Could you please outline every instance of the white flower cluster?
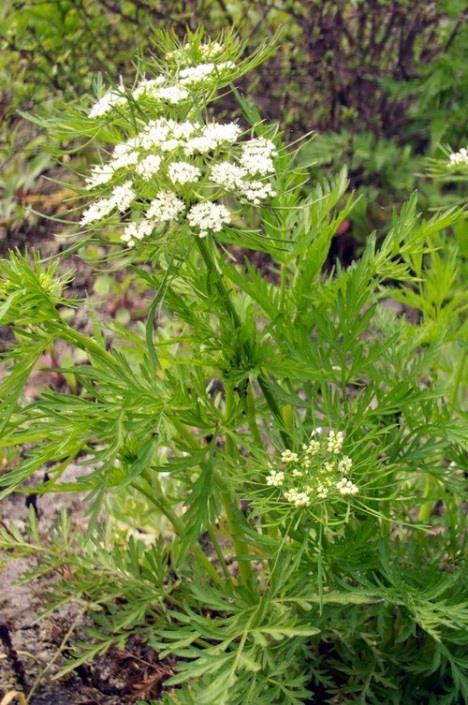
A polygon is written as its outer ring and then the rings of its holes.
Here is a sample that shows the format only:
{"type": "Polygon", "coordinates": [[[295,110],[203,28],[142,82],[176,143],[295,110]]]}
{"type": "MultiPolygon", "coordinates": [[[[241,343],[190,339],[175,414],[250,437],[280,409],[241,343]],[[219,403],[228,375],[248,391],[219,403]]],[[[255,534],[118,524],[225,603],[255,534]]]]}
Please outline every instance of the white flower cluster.
{"type": "Polygon", "coordinates": [[[100,99],[93,105],[88,114],[88,117],[92,119],[100,117],[110,111],[115,107],[126,103],[126,97],[120,92],[112,89],[104,93],[100,99]]]}
{"type": "Polygon", "coordinates": [[[161,157],[157,155],[151,154],[146,157],[136,164],[135,170],[138,175],[141,176],[144,181],[149,181],[154,175],[158,173],[161,163],[161,157]]]}
{"type": "MultiPolygon", "coordinates": [[[[161,102],[176,105],[189,97],[189,92],[182,86],[175,84],[166,84],[166,78],[161,76],[154,79],[144,79],[138,83],[136,87],[131,91],[131,95],[134,100],[138,100],[145,96],[161,102]]],[[[129,102],[122,85],[120,91],[109,90],[93,105],[88,113],[89,119],[94,119],[102,116],[110,112],[116,107],[125,106],[129,102]]]]}
{"type": "Polygon", "coordinates": [[[165,77],[161,75],[153,79],[149,79],[143,78],[132,91],[132,97],[137,100],[144,95],[151,95],[159,89],[165,82],[165,77]]]}
{"type": "Polygon", "coordinates": [[[141,240],[151,234],[156,226],[156,221],[152,220],[143,220],[139,222],[130,222],[125,228],[121,237],[122,241],[126,243],[130,246],[133,246],[137,240],[141,240]]]}
{"type": "MultiPolygon", "coordinates": [[[[228,161],[223,161],[213,166],[210,173],[211,180],[216,184],[222,186],[229,191],[237,191],[240,198],[246,200],[254,205],[260,205],[261,201],[276,194],[272,187],[271,183],[262,181],[249,179],[250,172],[242,166],[228,161]]],[[[271,167],[271,171],[273,171],[273,164],[270,157],[271,167]]],[[[257,140],[250,140],[246,145],[257,140]]]]}
{"type": "Polygon", "coordinates": [[[228,161],[223,161],[213,165],[210,174],[211,181],[220,186],[222,186],[227,189],[236,189],[246,174],[245,170],[241,167],[228,161]]]}
{"type": "Polygon", "coordinates": [[[265,175],[272,172],[274,169],[272,157],[276,156],[276,149],[273,143],[265,138],[257,138],[249,141],[242,146],[242,154],[240,159],[240,163],[247,173],[254,175],[258,174],[265,175]]]}
{"type": "Polygon", "coordinates": [[[284,494],[285,499],[296,507],[296,508],[310,506],[310,498],[308,493],[303,491],[299,491],[293,488],[294,489],[287,490],[284,494]]]}
{"type": "Polygon", "coordinates": [[[468,166],[468,148],[462,148],[457,152],[451,153],[449,156],[449,163],[448,161],[450,167],[464,166],[468,166]]]}
{"type": "Polygon", "coordinates": [[[266,481],[269,486],[277,487],[281,486],[284,482],[285,478],[285,474],[283,471],[279,471],[271,470],[268,476],[266,481]]]}
{"type": "Polygon", "coordinates": [[[200,52],[204,59],[212,59],[219,55],[223,50],[223,45],[216,41],[212,41],[199,45],[200,52]]]}
{"type": "Polygon", "coordinates": [[[187,215],[187,219],[191,227],[199,229],[199,238],[207,237],[208,231],[219,232],[222,230],[224,224],[229,223],[231,217],[228,209],[224,205],[206,201],[197,204],[191,207],[187,215]]]}
{"type": "Polygon", "coordinates": [[[302,450],[297,452],[287,449],[282,451],[279,458],[280,468],[270,468],[266,478],[266,485],[279,491],[279,498],[296,508],[306,508],[319,501],[336,499],[340,497],[348,497],[356,495],[359,491],[358,486],[351,481],[348,476],[352,469],[353,465],[352,459],[346,455],[336,458],[341,453],[344,441],[344,436],[343,432],[331,429],[325,433],[322,428],[318,428],[313,431],[311,441],[302,445],[302,450]]]}
{"type": "Polygon", "coordinates": [[[197,181],[201,175],[201,170],[197,167],[185,161],[178,161],[170,164],[168,168],[168,174],[171,181],[175,184],[184,184],[197,181]]]}
{"type": "Polygon", "coordinates": [[[108,183],[113,177],[115,169],[112,164],[105,164],[101,165],[97,164],[92,166],[91,173],[86,179],[86,185],[88,189],[93,189],[101,185],[108,183]]]}
{"type": "Polygon", "coordinates": [[[137,222],[133,221],[127,224],[122,235],[122,241],[126,243],[129,247],[133,247],[137,241],[143,239],[152,233],[159,223],[163,223],[177,220],[180,214],[185,208],[184,202],[180,199],[171,191],[160,191],[154,199],[150,203],[145,215],[145,219],[141,220],[137,222]]]}
{"type": "Polygon", "coordinates": [[[136,197],[136,193],[133,188],[131,180],[115,187],[110,197],[102,199],[91,205],[85,210],[80,221],[83,226],[99,220],[103,218],[116,208],[121,212],[125,212],[136,197]]]}
{"type": "Polygon", "coordinates": [[[347,478],[343,478],[337,482],[335,486],[341,494],[345,496],[348,495],[354,495],[359,492],[359,488],[347,478]]]}
{"type": "MultiPolygon", "coordinates": [[[[130,92],[133,100],[137,101],[144,97],[172,105],[175,105],[187,99],[190,94],[186,87],[198,86],[213,77],[219,78],[225,73],[235,68],[235,64],[231,60],[214,63],[201,63],[183,68],[179,71],[162,74],[152,79],[143,78],[130,92]]],[[[122,84],[119,91],[111,89],[104,93],[91,108],[87,114],[90,119],[98,118],[110,112],[116,107],[123,105],[128,101],[122,84]]],[[[201,53],[204,59],[214,58],[219,52],[217,48],[222,46],[217,43],[203,45],[201,53]]],[[[175,51],[168,56],[175,56],[175,51]]]]}
{"type": "Polygon", "coordinates": [[[184,209],[185,205],[183,201],[176,196],[173,192],[167,191],[160,191],[155,199],[152,200],[146,213],[146,217],[161,222],[166,222],[176,220],[180,214],[184,209]]]}
{"type": "Polygon", "coordinates": [[[207,63],[199,64],[196,66],[189,67],[182,69],[179,73],[179,77],[180,83],[184,86],[192,86],[204,81],[214,73],[220,73],[235,68],[234,62],[230,61],[215,63],[207,63]]]}
{"type": "MultiPolygon", "coordinates": [[[[275,194],[271,181],[274,171],[275,144],[266,138],[242,139],[242,129],[237,123],[201,122],[159,117],[144,124],[138,116],[138,132],[114,147],[108,163],[93,165],[85,187],[90,190],[114,187],[112,192],[89,206],[83,214],[80,224],[87,225],[99,221],[116,208],[123,213],[134,199],[137,205],[132,211],[132,222],[125,222],[122,240],[129,247],[150,236],[158,224],[177,221],[184,211],[187,223],[199,237],[222,231],[223,227],[232,221],[231,211],[218,200],[231,193],[239,202],[257,206],[275,194]]],[[[124,105],[131,94],[133,100],[153,100],[158,111],[166,105],[170,107],[190,97],[201,83],[235,67],[232,61],[215,61],[224,50],[218,42],[196,45],[185,45],[170,54],[176,65],[170,66],[167,73],[151,78],[144,77],[134,88],[126,92],[122,84],[118,90],[108,91],[91,109],[89,117],[100,117],[118,105],[124,105]]]]}
{"type": "MultiPolygon", "coordinates": [[[[257,180],[241,165],[245,155],[250,149],[249,144],[254,142],[254,153],[260,142],[266,154],[274,154],[274,144],[266,140],[253,139],[240,142],[241,128],[235,123],[220,123],[214,122],[204,125],[194,122],[159,118],[149,122],[139,133],[114,147],[110,160],[107,164],[100,164],[93,167],[87,181],[87,189],[104,186],[125,171],[155,186],[160,186],[155,201],[163,194],[164,206],[150,209],[144,217],[151,220],[151,227],[143,221],[125,228],[122,240],[128,246],[132,246],[152,233],[157,223],[176,220],[186,206],[176,191],[168,191],[168,187],[175,189],[197,183],[203,179],[205,184],[214,185],[224,193],[234,193],[238,199],[256,205],[275,193],[270,182],[257,180]],[[237,155],[238,163],[225,160],[214,161],[213,153],[227,149],[237,155]],[[177,203],[177,210],[167,207],[169,192],[172,196],[172,201],[177,203]],[[170,213],[175,213],[173,218],[168,217],[170,213]]],[[[187,205],[187,221],[200,237],[205,237],[209,231],[220,232],[225,224],[231,222],[231,214],[223,204],[207,200],[187,205]]],[[[132,197],[125,207],[121,206],[120,186],[116,186],[110,197],[98,200],[85,211],[81,220],[81,225],[87,225],[106,217],[116,206],[122,213],[135,198],[139,184],[126,180],[124,192],[128,193],[131,186],[132,197]]],[[[192,193],[184,191],[184,197],[193,202],[192,193]]]]}
{"type": "Polygon", "coordinates": [[[336,432],[332,430],[328,434],[327,448],[330,453],[339,454],[342,448],[344,440],[344,436],[343,432],[336,432]]]}
{"type": "Polygon", "coordinates": [[[298,462],[299,458],[299,457],[297,453],[290,450],[291,449],[287,449],[281,452],[281,461],[286,464],[289,464],[298,462]]]}
{"type": "Polygon", "coordinates": [[[206,125],[187,121],[180,122],[164,118],[150,121],[137,135],[115,146],[110,161],[106,164],[93,166],[90,175],[87,180],[87,187],[92,188],[109,182],[119,170],[136,167],[136,172],[146,175],[154,175],[159,169],[161,162],[161,156],[177,150],[189,156],[198,153],[206,153],[236,141],[241,133],[240,127],[235,123],[210,123],[206,125]]]}

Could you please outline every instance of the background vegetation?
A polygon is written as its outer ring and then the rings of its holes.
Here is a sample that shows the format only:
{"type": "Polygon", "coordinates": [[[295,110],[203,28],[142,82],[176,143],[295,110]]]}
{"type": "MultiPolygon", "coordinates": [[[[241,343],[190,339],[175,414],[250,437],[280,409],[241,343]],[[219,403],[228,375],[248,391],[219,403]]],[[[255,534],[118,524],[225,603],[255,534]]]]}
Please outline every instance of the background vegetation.
{"type": "MultiPolygon", "coordinates": [[[[234,26],[245,43],[247,53],[278,32],[276,56],[245,79],[242,88],[259,107],[265,119],[278,120],[291,141],[310,130],[318,132],[305,158],[314,177],[347,163],[352,185],[362,195],[347,236],[360,243],[369,231],[386,227],[390,205],[401,202],[417,187],[423,208],[453,202],[459,197],[457,188],[443,192],[423,177],[425,157],[437,155],[441,144],[448,144],[454,150],[465,145],[468,104],[468,40],[467,5],[465,0],[441,0],[421,4],[406,0],[312,0],[302,3],[295,0],[251,2],[218,0],[170,2],[91,0],[35,0],[5,2],[0,10],[0,103],[2,110],[2,195],[0,210],[3,240],[21,223],[28,204],[39,202],[29,193],[37,188],[38,176],[52,169],[45,137],[22,118],[21,112],[52,109],[89,91],[98,74],[109,84],[116,75],[131,76],[136,55],[150,53],[154,29],[173,29],[182,36],[187,26],[193,29],[203,25],[209,35],[234,26]]],[[[225,110],[231,114],[238,109],[228,98],[225,110]]],[[[28,214],[37,235],[38,222],[28,214]]],[[[44,205],[54,209],[54,199],[44,205]]]]}
{"type": "Polygon", "coordinates": [[[407,0],[267,0],[263,1],[40,0],[4,4],[0,9],[1,177],[0,244],[5,253],[17,247],[0,265],[0,309],[7,375],[1,380],[1,493],[25,492],[30,506],[27,529],[1,526],[0,541],[6,555],[39,559],[29,578],[53,577],[52,608],[76,603],[92,615],[61,672],[69,676],[117,646],[121,654],[132,639],[142,639],[161,657],[140,694],[142,700],[160,696],[167,678],[181,689],[164,691],[165,702],[178,705],[344,703],[408,705],[461,705],[468,697],[466,670],[465,508],[462,501],[466,441],[464,401],[468,166],[450,170],[447,155],[468,143],[468,4],[463,0],[418,3],[407,0]],[[241,119],[278,140],[278,195],[266,217],[251,215],[251,233],[228,229],[205,246],[181,229],[180,242],[123,252],[116,235],[93,232],[79,241],[66,237],[74,195],[103,143],[108,147],[133,132],[117,117],[108,131],[87,132],[83,107],[120,76],[126,83],[159,52],[155,39],[202,28],[212,37],[235,28],[245,58],[266,43],[269,61],[245,60],[252,70],[236,80],[237,92],[223,92],[216,108],[217,119],[241,119]],[[322,418],[330,428],[346,429],[346,451],[352,455],[363,496],[306,524],[275,507],[271,494],[261,489],[271,448],[299,450],[322,418]],[[83,537],[66,511],[46,541],[37,514],[45,493],[56,490],[64,469],[84,458],[92,470],[85,477],[64,477],[60,490],[88,492],[90,525],[83,537]],[[288,156],[281,148],[280,133],[293,148],[288,156]],[[257,124],[262,120],[277,123],[281,132],[257,124]],[[99,522],[103,507],[111,524],[99,522]]]}

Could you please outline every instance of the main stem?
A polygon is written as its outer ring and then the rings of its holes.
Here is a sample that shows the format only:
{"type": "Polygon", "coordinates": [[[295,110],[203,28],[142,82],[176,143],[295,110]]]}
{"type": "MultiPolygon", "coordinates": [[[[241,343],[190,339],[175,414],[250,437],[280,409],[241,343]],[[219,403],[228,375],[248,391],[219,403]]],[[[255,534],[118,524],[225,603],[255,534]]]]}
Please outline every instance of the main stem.
{"type": "MultiPolygon", "coordinates": [[[[196,242],[209,273],[214,275],[214,284],[226,310],[236,326],[240,328],[242,324],[238,314],[231,300],[229,293],[226,288],[220,272],[204,239],[196,238],[196,242]]],[[[257,379],[266,402],[268,406],[280,425],[280,435],[286,447],[290,447],[290,440],[289,435],[284,429],[284,422],[278,405],[271,391],[267,380],[263,373],[260,373],[257,379]]]]}
{"type": "MultiPolygon", "coordinates": [[[[225,511],[227,523],[234,547],[238,560],[240,578],[243,584],[250,588],[254,588],[254,577],[250,563],[247,558],[248,552],[248,545],[245,541],[242,532],[241,524],[244,520],[242,512],[228,490],[223,493],[223,504],[225,511]]],[[[225,452],[235,463],[237,459],[238,450],[232,438],[227,434],[225,441],[225,452]]],[[[233,398],[231,389],[227,385],[226,390],[226,418],[230,417],[233,402],[233,398]]]]}
{"type": "MultiPolygon", "coordinates": [[[[147,490],[141,484],[135,483],[136,489],[142,494],[160,511],[164,514],[171,524],[176,534],[180,536],[183,532],[183,523],[172,510],[165,497],[158,479],[156,475],[150,475],[146,469],[142,474],[142,476],[150,488],[155,485],[156,492],[147,490]]],[[[193,550],[200,565],[219,585],[224,586],[224,582],[215,569],[213,565],[198,543],[194,543],[193,550]]]]}

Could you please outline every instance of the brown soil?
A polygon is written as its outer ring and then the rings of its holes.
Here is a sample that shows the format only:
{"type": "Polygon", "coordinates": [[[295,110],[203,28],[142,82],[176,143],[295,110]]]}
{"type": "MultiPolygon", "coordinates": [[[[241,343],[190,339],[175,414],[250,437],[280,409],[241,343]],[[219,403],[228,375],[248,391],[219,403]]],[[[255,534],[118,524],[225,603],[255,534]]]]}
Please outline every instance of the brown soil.
{"type": "MultiPolygon", "coordinates": [[[[172,673],[170,663],[159,661],[156,653],[137,638],[132,638],[124,651],[112,650],[89,665],[84,665],[57,681],[54,677],[66,658],[67,648],[85,624],[76,606],[64,607],[52,615],[39,619],[43,605],[41,598],[45,591],[53,590],[53,580],[47,577],[28,584],[17,584],[22,575],[35,565],[34,559],[22,558],[7,563],[0,575],[0,700],[13,689],[27,694],[35,687],[28,705],[129,705],[140,699],[159,698],[162,684],[172,673]],[[68,642],[65,637],[71,628],[72,633],[68,642]]],[[[40,532],[46,537],[64,508],[69,511],[78,530],[82,529],[85,522],[84,504],[80,496],[60,495],[46,495],[37,500],[40,532]]],[[[26,521],[28,511],[24,496],[14,495],[0,503],[1,518],[21,525],[26,521]]],[[[76,475],[76,467],[71,472],[76,475]]]]}

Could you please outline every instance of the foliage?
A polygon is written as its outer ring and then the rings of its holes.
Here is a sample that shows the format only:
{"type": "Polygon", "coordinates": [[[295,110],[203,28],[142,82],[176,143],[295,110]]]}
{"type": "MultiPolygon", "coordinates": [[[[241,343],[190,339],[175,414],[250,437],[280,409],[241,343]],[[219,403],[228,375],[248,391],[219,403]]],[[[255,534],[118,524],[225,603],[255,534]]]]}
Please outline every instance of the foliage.
{"type": "Polygon", "coordinates": [[[101,164],[114,163],[111,176],[90,184],[100,202],[110,198],[114,211],[83,219],[75,240],[106,244],[109,259],[127,262],[148,297],[145,320],[128,325],[92,318],[89,333],[74,327],[69,312],[78,303],[66,295],[70,276],[25,254],[12,253],[1,264],[0,321],[9,326],[16,340],[5,356],[6,374],[1,384],[1,450],[12,454],[21,447],[14,466],[0,478],[3,498],[10,493],[85,492],[91,509],[87,534],[74,532],[66,513],[50,542],[41,542],[33,513],[27,535],[13,526],[3,526],[1,540],[5,556],[37,556],[36,576],[49,572],[55,580],[49,609],[78,600],[94,619],[66,671],[139,633],[164,657],[177,657],[174,674],[166,684],[164,702],[183,705],[300,704],[323,700],[374,704],[459,703],[468,697],[464,656],[467,644],[466,570],[462,468],[467,439],[462,396],[466,339],[462,323],[466,305],[455,246],[446,247],[446,233],[466,222],[463,209],[442,210],[429,218],[421,216],[414,196],[394,215],[381,244],[368,236],[361,258],[348,265],[327,263],[334,236],[355,207],[344,170],[334,178],[320,178],[304,192],[306,143],[294,149],[285,146],[280,133],[260,121],[256,108],[239,95],[243,133],[196,150],[190,137],[168,137],[167,126],[191,124],[197,135],[212,135],[216,93],[262,62],[267,51],[243,59],[234,38],[208,45],[199,31],[184,46],[172,35],[160,34],[160,56],[139,68],[138,83],[107,93],[97,84],[99,109],[83,103],[44,123],[87,144],[91,136],[101,147],[101,164]],[[81,356],[59,370],[69,382],[68,390],[49,388],[27,403],[22,392],[43,351],[60,342],[81,356]],[[171,182],[182,211],[151,220],[148,211],[169,185],[170,166],[181,155],[199,170],[195,184],[171,182]],[[197,228],[187,216],[198,203],[224,207],[225,223],[197,228]],[[244,170],[234,186],[214,184],[213,168],[227,158],[244,170]],[[212,53],[218,68],[193,83],[183,83],[186,69],[212,53]],[[254,203],[244,188],[260,165],[266,170],[254,177],[275,186],[254,203]],[[148,135],[159,165],[149,179],[138,176],[148,135]],[[234,251],[261,252],[269,265],[260,269],[233,256],[234,251]],[[328,487],[327,471],[333,479],[329,492],[305,485],[306,470],[328,487]],[[120,236],[147,219],[150,229],[132,240],[120,236]],[[297,477],[300,499],[281,490],[287,473],[289,489],[297,477]],[[184,89],[167,103],[160,87],[184,89]],[[39,484],[35,473],[46,466],[48,476],[39,484]],[[254,146],[259,163],[244,158],[254,146]],[[75,478],[64,474],[71,465],[79,466],[75,478]],[[161,83],[146,82],[162,71],[161,83]]]}

